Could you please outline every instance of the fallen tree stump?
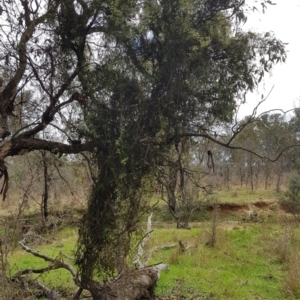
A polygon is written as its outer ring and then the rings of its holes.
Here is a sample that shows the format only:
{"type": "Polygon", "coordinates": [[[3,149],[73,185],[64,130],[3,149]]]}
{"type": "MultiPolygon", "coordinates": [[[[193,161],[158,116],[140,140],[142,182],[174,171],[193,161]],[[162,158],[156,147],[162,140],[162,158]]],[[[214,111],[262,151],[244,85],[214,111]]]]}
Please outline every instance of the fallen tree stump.
{"type": "Polygon", "coordinates": [[[152,299],[154,296],[154,288],[157,282],[158,278],[158,271],[153,266],[148,268],[138,269],[120,274],[117,279],[109,283],[104,284],[95,282],[88,287],[87,288],[92,296],[93,300],[141,300],[152,299]]]}

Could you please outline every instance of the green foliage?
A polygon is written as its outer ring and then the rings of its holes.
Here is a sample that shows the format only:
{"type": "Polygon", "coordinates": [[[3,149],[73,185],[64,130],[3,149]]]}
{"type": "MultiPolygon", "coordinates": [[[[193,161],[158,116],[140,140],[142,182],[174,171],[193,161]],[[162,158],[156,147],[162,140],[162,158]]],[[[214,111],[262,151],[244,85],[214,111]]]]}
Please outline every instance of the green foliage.
{"type": "Polygon", "coordinates": [[[261,35],[250,32],[242,32],[238,27],[244,19],[243,12],[243,1],[239,3],[228,1],[223,3],[170,0],[160,2],[148,1],[142,3],[131,1],[109,1],[105,2],[94,0],[86,6],[101,11],[101,16],[104,20],[103,27],[92,24],[90,30],[102,41],[101,46],[106,47],[97,60],[83,55],[84,51],[83,46],[88,39],[79,28],[90,10],[86,8],[77,27],[69,28],[67,24],[71,17],[62,5],[61,10],[62,17],[59,35],[63,46],[73,51],[79,60],[79,78],[90,105],[84,116],[86,128],[84,135],[86,140],[91,140],[97,144],[94,159],[98,172],[89,200],[88,210],[81,223],[76,261],[83,279],[86,283],[96,274],[104,272],[113,273],[122,269],[118,262],[119,259],[125,261],[130,248],[131,231],[146,206],[142,200],[143,180],[152,175],[157,166],[163,165],[165,156],[173,145],[177,146],[182,136],[204,135],[213,126],[231,121],[239,99],[248,91],[255,89],[263,74],[271,69],[273,64],[285,59],[284,44],[270,35],[261,35]],[[234,8],[234,14],[230,16],[229,9],[234,8]],[[92,67],[85,67],[88,61],[92,67]]]}
{"type": "Polygon", "coordinates": [[[296,202],[298,202],[300,199],[300,180],[299,176],[296,177],[291,179],[289,183],[288,189],[285,194],[289,201],[296,202]]]}
{"type": "MultiPolygon", "coordinates": [[[[10,155],[17,155],[37,149],[59,153],[77,153],[84,150],[92,152],[90,163],[95,174],[86,212],[80,224],[76,260],[84,289],[90,284],[95,276],[111,275],[126,269],[132,236],[140,217],[148,208],[145,191],[150,189],[145,182],[152,182],[153,175],[160,166],[165,166],[165,158],[172,147],[177,148],[182,138],[201,137],[208,138],[213,129],[231,122],[234,113],[246,93],[256,88],[266,72],[270,71],[275,63],[285,61],[286,55],[283,43],[275,38],[271,33],[261,34],[243,31],[241,26],[246,20],[247,5],[244,0],[211,1],[191,0],[138,1],[130,0],[54,0],[49,2],[47,7],[37,4],[34,13],[28,1],[21,1],[21,5],[5,5],[5,36],[0,50],[4,59],[0,66],[12,72],[1,96],[1,107],[0,118],[4,124],[1,136],[3,140],[8,134],[6,119],[19,104],[22,109],[18,114],[27,120],[15,133],[10,144],[3,144],[0,160],[2,171],[8,181],[4,159],[10,155]],[[32,138],[42,132],[51,123],[65,138],[78,137],[77,143],[68,146],[48,140],[47,134],[42,138],[32,138]],[[17,90],[21,96],[26,86],[36,87],[37,93],[15,100],[17,90]],[[10,39],[17,29],[17,41],[10,39]],[[23,101],[30,104],[27,109],[23,101]]],[[[183,189],[180,198],[186,203],[193,204],[195,193],[183,189]]],[[[263,10],[270,1],[260,0],[263,10]]],[[[183,212],[191,212],[191,206],[183,212]]],[[[182,188],[185,179],[182,175],[182,188]]],[[[185,224],[190,220],[184,217],[185,224]]]]}
{"type": "Polygon", "coordinates": [[[295,177],[290,179],[289,184],[287,190],[280,195],[280,201],[288,211],[296,215],[296,216],[299,214],[300,210],[300,180],[299,176],[295,176],[295,177]]]}

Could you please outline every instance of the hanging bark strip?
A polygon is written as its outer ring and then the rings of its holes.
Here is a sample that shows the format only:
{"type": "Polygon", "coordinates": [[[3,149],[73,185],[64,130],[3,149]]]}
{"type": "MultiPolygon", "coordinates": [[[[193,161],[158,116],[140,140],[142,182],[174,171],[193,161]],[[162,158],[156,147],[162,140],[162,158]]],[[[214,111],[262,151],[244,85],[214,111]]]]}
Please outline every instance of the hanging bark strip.
{"type": "Polygon", "coordinates": [[[3,197],[3,201],[5,201],[6,197],[7,189],[8,191],[8,186],[9,178],[7,168],[4,163],[5,162],[0,160],[0,178],[4,178],[2,187],[0,193],[3,197]]]}

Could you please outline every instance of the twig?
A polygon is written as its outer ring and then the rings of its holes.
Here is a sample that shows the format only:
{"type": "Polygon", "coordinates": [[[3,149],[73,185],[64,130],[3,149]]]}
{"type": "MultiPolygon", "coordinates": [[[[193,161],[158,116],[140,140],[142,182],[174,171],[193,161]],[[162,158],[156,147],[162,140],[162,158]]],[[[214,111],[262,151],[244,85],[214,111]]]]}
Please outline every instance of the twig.
{"type": "Polygon", "coordinates": [[[177,244],[172,244],[170,245],[158,246],[154,247],[154,251],[161,250],[167,250],[175,247],[176,245],[177,244]]]}
{"type": "Polygon", "coordinates": [[[238,288],[241,288],[248,283],[248,280],[247,280],[238,288]]]}
{"type": "Polygon", "coordinates": [[[26,269],[18,272],[14,275],[13,275],[12,279],[19,277],[23,275],[34,273],[35,274],[41,274],[48,271],[56,269],[54,266],[55,265],[49,265],[48,267],[37,269],[26,269]]]}
{"type": "MultiPolygon", "coordinates": [[[[37,290],[41,290],[43,294],[42,296],[47,296],[47,299],[52,300],[59,300],[60,298],[56,291],[54,289],[50,289],[34,279],[24,278],[20,276],[15,276],[10,279],[14,282],[16,282],[21,283],[24,287],[26,291],[30,292],[29,286],[31,286],[35,289],[37,290]]],[[[37,297],[40,297],[41,295],[42,294],[38,293],[37,297]]]]}

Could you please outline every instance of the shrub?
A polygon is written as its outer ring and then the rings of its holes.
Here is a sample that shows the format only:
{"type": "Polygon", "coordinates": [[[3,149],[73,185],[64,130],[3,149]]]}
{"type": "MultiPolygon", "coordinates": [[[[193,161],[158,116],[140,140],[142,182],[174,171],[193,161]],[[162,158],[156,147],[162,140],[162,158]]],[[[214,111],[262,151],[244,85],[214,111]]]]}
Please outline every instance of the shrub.
{"type": "Polygon", "coordinates": [[[282,206],[286,211],[292,213],[299,221],[300,205],[300,177],[295,177],[290,180],[287,191],[284,192],[280,197],[280,203],[282,206]]]}

